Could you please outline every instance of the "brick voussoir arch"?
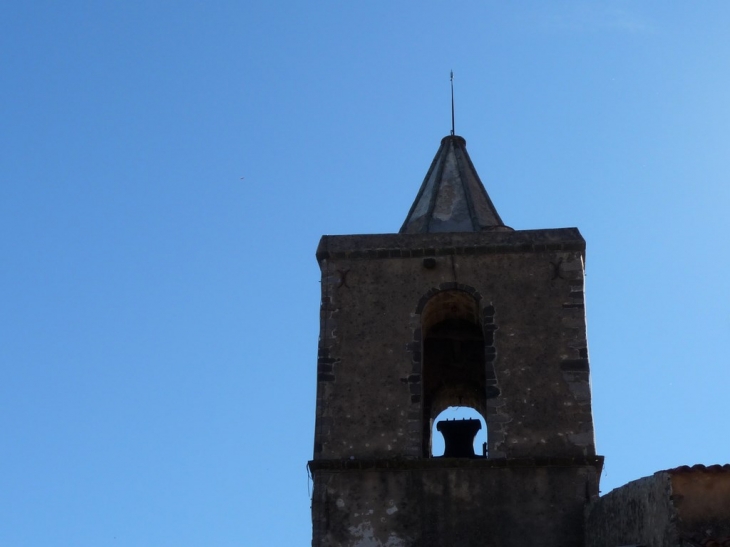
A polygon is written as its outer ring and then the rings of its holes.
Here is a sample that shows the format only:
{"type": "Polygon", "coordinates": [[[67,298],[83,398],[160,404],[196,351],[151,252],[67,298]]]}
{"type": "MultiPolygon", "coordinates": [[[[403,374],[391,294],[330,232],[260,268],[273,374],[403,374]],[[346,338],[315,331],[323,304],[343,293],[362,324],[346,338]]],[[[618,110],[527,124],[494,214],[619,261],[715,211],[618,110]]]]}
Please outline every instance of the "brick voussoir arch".
{"type": "Polygon", "coordinates": [[[435,287],[426,292],[419,300],[415,312],[419,317],[428,301],[434,296],[442,292],[455,290],[465,292],[474,297],[478,304],[481,302],[482,296],[475,288],[468,285],[452,282],[445,282],[447,283],[442,283],[437,287],[435,287]]]}

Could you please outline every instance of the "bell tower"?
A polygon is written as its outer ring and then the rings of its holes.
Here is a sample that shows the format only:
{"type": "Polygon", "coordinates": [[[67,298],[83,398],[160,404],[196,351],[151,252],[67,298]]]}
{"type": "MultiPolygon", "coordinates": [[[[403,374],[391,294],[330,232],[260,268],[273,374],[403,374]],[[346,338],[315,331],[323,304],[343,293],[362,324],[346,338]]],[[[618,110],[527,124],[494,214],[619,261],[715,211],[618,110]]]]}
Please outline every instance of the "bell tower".
{"type": "Polygon", "coordinates": [[[595,454],[584,305],[585,241],[576,228],[517,231],[504,225],[471,163],[464,139],[453,134],[443,139],[399,234],[323,236],[317,251],[322,278],[314,455],[309,464],[314,483],[312,505],[313,547],[526,547],[578,547],[584,544],[583,513],[586,503],[597,496],[602,459],[595,454]],[[472,449],[474,435],[485,433],[478,419],[433,422],[447,407],[468,407],[487,424],[483,449],[472,449]],[[443,435],[446,445],[443,457],[432,456],[432,435],[443,435]]]}

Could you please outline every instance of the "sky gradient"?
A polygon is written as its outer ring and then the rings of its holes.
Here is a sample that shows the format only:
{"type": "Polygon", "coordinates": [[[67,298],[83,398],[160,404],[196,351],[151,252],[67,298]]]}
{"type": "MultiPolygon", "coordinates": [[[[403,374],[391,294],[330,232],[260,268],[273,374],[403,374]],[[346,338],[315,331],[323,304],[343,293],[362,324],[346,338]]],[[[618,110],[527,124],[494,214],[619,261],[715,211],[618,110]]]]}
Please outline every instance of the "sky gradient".
{"type": "Polygon", "coordinates": [[[0,295],[0,546],[308,546],[311,537],[307,462],[312,453],[320,272],[313,254],[321,234],[385,233],[399,230],[450,121],[449,70],[456,75],[456,133],[465,137],[471,158],[504,222],[516,229],[578,227],[587,241],[587,312],[597,449],[606,459],[601,491],[676,465],[730,463],[728,373],[730,183],[730,3],[627,0],[407,2],[232,2],[50,2],[38,0],[0,5],[0,295]]]}

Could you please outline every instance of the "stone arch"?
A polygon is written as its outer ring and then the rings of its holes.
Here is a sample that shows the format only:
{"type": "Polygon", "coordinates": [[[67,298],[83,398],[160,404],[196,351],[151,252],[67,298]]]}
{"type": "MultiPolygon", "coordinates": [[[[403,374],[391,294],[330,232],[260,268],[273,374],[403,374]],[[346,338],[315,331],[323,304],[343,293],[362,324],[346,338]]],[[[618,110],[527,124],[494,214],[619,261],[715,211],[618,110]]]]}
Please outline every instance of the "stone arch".
{"type": "Polygon", "coordinates": [[[411,345],[413,353],[414,376],[418,381],[411,384],[412,402],[419,404],[418,422],[420,446],[419,451],[422,457],[430,457],[433,421],[441,411],[450,406],[460,406],[471,407],[484,417],[489,428],[488,400],[499,395],[494,372],[494,362],[496,355],[494,344],[494,308],[489,304],[484,305],[482,297],[473,287],[456,283],[444,283],[426,293],[420,300],[414,314],[414,340],[411,345]]]}

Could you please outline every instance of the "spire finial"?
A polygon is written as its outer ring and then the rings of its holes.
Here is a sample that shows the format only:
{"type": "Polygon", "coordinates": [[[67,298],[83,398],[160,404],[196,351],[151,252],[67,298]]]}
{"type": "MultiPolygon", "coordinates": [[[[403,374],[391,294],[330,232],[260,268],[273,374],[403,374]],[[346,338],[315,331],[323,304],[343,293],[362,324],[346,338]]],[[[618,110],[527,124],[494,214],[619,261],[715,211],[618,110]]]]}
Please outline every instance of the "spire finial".
{"type": "Polygon", "coordinates": [[[453,74],[453,70],[450,71],[451,94],[451,122],[452,120],[451,135],[454,136],[455,134],[455,126],[454,103],[454,97],[453,74]]]}

